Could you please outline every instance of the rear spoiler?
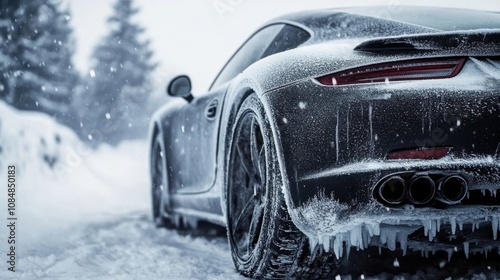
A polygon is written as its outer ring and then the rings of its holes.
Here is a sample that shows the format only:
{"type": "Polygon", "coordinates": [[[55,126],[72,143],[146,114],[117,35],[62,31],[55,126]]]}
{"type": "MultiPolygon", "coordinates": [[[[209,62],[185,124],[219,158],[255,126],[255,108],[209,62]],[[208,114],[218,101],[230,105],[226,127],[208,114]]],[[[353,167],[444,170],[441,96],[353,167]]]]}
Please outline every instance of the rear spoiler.
{"type": "Polygon", "coordinates": [[[500,29],[486,29],[482,30],[447,32],[393,37],[369,40],[362,43],[355,47],[354,50],[378,54],[416,53],[442,51],[457,51],[475,53],[479,55],[500,55],[500,29]]]}

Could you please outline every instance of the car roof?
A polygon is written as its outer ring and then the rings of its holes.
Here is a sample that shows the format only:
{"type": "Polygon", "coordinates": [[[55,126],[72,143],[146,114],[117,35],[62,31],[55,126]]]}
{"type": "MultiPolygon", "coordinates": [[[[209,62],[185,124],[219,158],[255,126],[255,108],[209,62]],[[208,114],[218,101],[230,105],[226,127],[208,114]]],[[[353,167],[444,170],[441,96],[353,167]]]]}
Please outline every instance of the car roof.
{"type": "Polygon", "coordinates": [[[432,7],[404,6],[395,7],[380,7],[376,8],[372,7],[352,8],[344,10],[353,13],[357,13],[370,16],[380,16],[389,19],[414,24],[444,31],[468,30],[475,29],[487,29],[500,28],[500,14],[495,12],[465,9],[432,7]]]}
{"type": "Polygon", "coordinates": [[[270,23],[285,22],[297,25],[309,30],[316,39],[315,41],[319,41],[323,38],[331,39],[335,36],[339,38],[370,37],[378,37],[446,31],[485,29],[500,29],[500,14],[495,12],[452,8],[409,6],[367,6],[349,8],[327,9],[305,11],[285,15],[275,19],[270,23]]]}

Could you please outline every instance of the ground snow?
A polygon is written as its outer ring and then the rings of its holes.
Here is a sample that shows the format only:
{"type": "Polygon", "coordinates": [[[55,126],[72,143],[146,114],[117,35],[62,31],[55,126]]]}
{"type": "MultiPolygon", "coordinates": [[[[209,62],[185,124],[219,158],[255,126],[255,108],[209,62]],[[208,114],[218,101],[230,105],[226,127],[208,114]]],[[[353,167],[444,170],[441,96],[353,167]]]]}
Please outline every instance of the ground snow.
{"type": "Polygon", "coordinates": [[[19,278],[8,278],[13,274],[0,271],[0,279],[43,279],[50,280],[85,279],[180,279],[242,279],[233,268],[225,237],[218,237],[211,239],[180,234],[175,231],[155,228],[150,219],[149,215],[142,213],[135,213],[116,217],[97,223],[88,223],[80,226],[55,240],[41,243],[26,250],[20,254],[19,265],[19,270],[15,275],[19,278]]]}

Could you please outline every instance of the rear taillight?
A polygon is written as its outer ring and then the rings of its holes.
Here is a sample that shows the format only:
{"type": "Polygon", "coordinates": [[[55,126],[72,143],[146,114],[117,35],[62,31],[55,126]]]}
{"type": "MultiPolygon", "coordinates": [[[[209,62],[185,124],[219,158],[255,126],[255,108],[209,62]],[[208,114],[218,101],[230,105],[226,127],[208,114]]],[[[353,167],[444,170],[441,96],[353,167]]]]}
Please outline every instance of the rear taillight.
{"type": "Polygon", "coordinates": [[[372,83],[396,81],[435,79],[441,79],[454,77],[460,72],[465,62],[465,58],[451,58],[447,59],[435,59],[403,61],[365,66],[338,72],[317,78],[320,83],[324,85],[343,85],[367,83],[372,83]]]}

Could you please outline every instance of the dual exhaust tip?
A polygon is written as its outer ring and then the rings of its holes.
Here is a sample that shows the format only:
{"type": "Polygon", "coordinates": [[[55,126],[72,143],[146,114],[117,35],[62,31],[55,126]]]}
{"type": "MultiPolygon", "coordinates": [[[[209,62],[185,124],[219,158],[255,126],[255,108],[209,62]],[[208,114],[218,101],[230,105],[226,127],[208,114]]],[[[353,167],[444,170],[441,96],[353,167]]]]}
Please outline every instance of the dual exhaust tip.
{"type": "Polygon", "coordinates": [[[444,177],[439,180],[435,181],[427,175],[417,175],[412,177],[408,182],[400,176],[396,175],[388,178],[383,181],[378,190],[378,194],[384,204],[396,205],[401,204],[406,200],[415,205],[424,205],[429,203],[434,199],[446,204],[451,205],[460,203],[466,195],[468,190],[468,185],[464,178],[458,175],[452,175],[444,177]]]}

